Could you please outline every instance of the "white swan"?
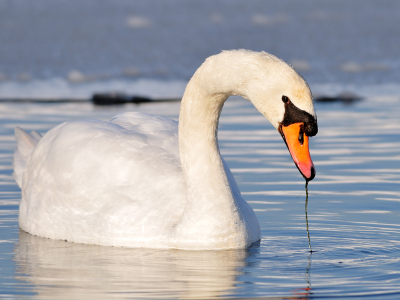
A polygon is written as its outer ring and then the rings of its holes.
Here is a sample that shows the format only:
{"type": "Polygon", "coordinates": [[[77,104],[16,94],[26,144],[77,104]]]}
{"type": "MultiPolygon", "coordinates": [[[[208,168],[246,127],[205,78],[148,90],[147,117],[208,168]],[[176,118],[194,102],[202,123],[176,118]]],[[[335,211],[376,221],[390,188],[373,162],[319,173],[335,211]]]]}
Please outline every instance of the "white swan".
{"type": "Polygon", "coordinates": [[[307,180],[313,179],[315,173],[308,149],[308,137],[317,134],[317,124],[310,90],[306,82],[289,65],[272,55],[242,50],[223,52],[207,59],[196,72],[188,84],[183,97],[180,111],[178,136],[178,123],[170,119],[139,113],[127,113],[116,116],[109,122],[94,120],[64,123],[52,129],[42,137],[36,132],[29,134],[16,127],[18,147],[14,156],[14,167],[16,180],[22,189],[19,220],[20,228],[32,234],[53,239],[59,239],[82,243],[117,246],[159,248],[210,249],[245,248],[260,239],[260,228],[253,210],[242,198],[233,176],[220,156],[217,141],[218,120],[225,100],[232,95],[239,95],[250,100],[255,106],[281,133],[299,170],[307,180]]]}

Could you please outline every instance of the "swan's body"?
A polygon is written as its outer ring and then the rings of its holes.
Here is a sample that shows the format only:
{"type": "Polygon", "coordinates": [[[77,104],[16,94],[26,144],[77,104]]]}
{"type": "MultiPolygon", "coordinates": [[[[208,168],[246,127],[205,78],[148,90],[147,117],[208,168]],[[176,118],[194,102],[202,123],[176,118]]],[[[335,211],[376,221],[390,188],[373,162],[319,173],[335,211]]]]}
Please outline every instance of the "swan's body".
{"type": "MultiPolygon", "coordinates": [[[[216,136],[218,120],[224,101],[231,95],[240,95],[251,100],[258,110],[267,117],[276,128],[280,128],[287,118],[287,105],[281,101],[283,95],[289,97],[294,106],[310,118],[315,118],[310,92],[307,84],[292,68],[272,55],[241,50],[221,53],[208,59],[197,71],[187,86],[181,105],[178,137],[178,123],[169,119],[138,113],[127,113],[114,117],[110,122],[96,121],[67,122],[52,129],[41,138],[36,132],[30,135],[20,129],[16,129],[18,147],[14,159],[16,180],[22,188],[22,197],[19,220],[21,229],[33,234],[45,237],[83,243],[117,246],[163,248],[209,249],[245,248],[260,239],[260,228],[253,210],[243,199],[232,175],[220,156],[216,136]]],[[[306,135],[309,125],[305,119],[304,124],[306,135]]],[[[303,175],[311,181],[314,175],[303,175]]],[[[312,136],[316,129],[310,130],[312,136]]],[[[302,167],[296,162],[303,174],[302,167]]]]}

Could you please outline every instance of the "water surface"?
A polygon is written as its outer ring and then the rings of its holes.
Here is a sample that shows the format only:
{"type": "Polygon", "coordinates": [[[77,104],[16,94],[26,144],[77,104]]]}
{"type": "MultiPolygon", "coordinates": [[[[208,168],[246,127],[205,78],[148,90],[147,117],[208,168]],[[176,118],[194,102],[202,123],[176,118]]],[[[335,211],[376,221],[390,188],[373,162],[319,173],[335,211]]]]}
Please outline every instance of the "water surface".
{"type": "Polygon", "coordinates": [[[262,242],[246,251],[197,251],[130,249],[77,244],[40,238],[18,230],[18,206],[21,194],[12,177],[11,159],[15,144],[12,130],[17,125],[29,130],[37,130],[42,133],[63,121],[87,118],[110,119],[113,115],[125,111],[141,111],[178,119],[179,102],[94,108],[90,103],[30,104],[0,103],[0,296],[8,298],[40,299],[107,298],[259,298],[343,298],[396,299],[400,297],[400,122],[398,118],[400,98],[392,97],[371,97],[352,105],[344,105],[340,103],[316,104],[320,133],[310,141],[311,152],[317,171],[316,177],[309,185],[308,216],[313,254],[309,252],[304,210],[305,198],[304,181],[295,167],[279,133],[244,99],[229,99],[224,108],[220,124],[219,141],[222,154],[233,172],[244,197],[254,209],[260,222],[262,233],[262,242]]]}

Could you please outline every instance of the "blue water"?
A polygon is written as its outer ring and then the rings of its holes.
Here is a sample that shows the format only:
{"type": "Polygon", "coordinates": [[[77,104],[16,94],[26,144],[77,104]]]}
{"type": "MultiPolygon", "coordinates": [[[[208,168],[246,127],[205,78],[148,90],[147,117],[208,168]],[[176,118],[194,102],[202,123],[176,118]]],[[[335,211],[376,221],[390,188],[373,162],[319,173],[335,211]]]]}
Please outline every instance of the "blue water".
{"type": "Polygon", "coordinates": [[[225,105],[220,125],[219,139],[222,153],[234,173],[244,197],[255,210],[262,229],[262,242],[247,251],[168,251],[90,246],[40,238],[18,231],[18,206],[20,191],[12,179],[11,155],[15,144],[12,136],[15,125],[44,132],[58,123],[68,119],[94,118],[107,119],[122,111],[142,111],[174,118],[178,116],[179,102],[97,108],[88,103],[68,104],[0,104],[1,125],[0,130],[2,145],[1,149],[0,236],[1,246],[0,293],[10,297],[63,299],[92,297],[99,298],[199,298],[232,297],[348,298],[397,299],[400,295],[400,195],[399,190],[400,174],[399,131],[400,125],[397,114],[400,104],[398,97],[370,98],[350,106],[339,104],[316,104],[320,129],[319,134],[311,139],[311,154],[317,169],[317,176],[309,185],[308,219],[313,254],[309,252],[304,210],[305,200],[304,182],[294,165],[279,134],[246,100],[230,99],[225,105]]]}
{"type": "Polygon", "coordinates": [[[0,99],[14,97],[57,98],[86,98],[96,91],[118,91],[154,97],[179,97],[192,73],[208,55],[218,53],[221,49],[242,48],[268,51],[292,63],[308,80],[315,95],[335,95],[349,91],[364,98],[350,105],[340,103],[315,103],[320,133],[310,140],[311,155],[317,170],[316,178],[309,184],[308,217],[312,251],[310,254],[306,228],[304,181],[295,167],[279,134],[247,101],[237,98],[229,99],[224,108],[219,127],[219,140],[221,152],[233,172],[244,197],[255,210],[262,229],[262,242],[246,251],[194,251],[131,249],[83,245],[40,238],[21,232],[18,227],[18,208],[21,192],[12,177],[12,156],[15,146],[13,131],[15,126],[44,133],[63,121],[92,118],[106,120],[123,111],[140,111],[178,119],[179,102],[103,107],[96,107],[87,102],[46,104],[0,102],[0,298],[15,299],[158,298],[169,299],[182,298],[393,299],[400,299],[400,120],[400,77],[399,40],[400,2],[393,0],[316,1],[151,1],[0,1],[0,99]]]}
{"type": "Polygon", "coordinates": [[[103,1],[90,0],[50,1],[45,0],[27,1],[17,1],[0,0],[0,78],[25,82],[31,80],[61,78],[74,82],[99,79],[148,77],[153,78],[188,80],[205,58],[223,50],[242,48],[270,52],[291,63],[301,71],[310,82],[324,83],[328,82],[368,84],[375,83],[400,82],[399,38],[400,4],[397,0],[338,0],[332,1],[306,0],[300,2],[295,0],[274,0],[178,1],[137,0],[103,1]],[[73,76],[77,70],[82,76],[73,76]]]}

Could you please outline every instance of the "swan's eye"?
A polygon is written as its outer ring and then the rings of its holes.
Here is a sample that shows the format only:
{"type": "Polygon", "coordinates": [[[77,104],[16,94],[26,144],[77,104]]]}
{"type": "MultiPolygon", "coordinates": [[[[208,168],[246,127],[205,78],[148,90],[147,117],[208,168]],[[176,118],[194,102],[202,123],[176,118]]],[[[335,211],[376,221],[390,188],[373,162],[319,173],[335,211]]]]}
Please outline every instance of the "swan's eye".
{"type": "Polygon", "coordinates": [[[301,145],[303,145],[304,141],[304,134],[302,130],[300,130],[299,134],[298,139],[301,145]]]}
{"type": "Polygon", "coordinates": [[[288,97],[283,95],[282,97],[282,101],[285,103],[288,103],[289,102],[289,98],[288,97]]]}

